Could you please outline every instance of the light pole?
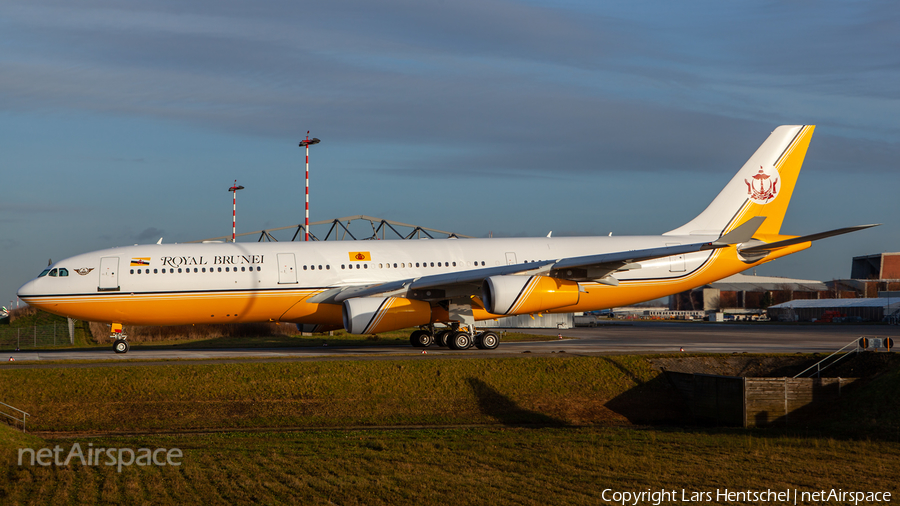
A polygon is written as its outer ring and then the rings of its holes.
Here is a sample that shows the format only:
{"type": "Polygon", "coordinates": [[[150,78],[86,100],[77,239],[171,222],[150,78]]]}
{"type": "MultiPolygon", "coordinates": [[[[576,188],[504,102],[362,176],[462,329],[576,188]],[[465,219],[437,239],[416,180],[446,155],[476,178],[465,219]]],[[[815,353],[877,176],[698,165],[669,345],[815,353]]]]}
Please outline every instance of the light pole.
{"type": "Polygon", "coordinates": [[[304,225],[305,229],[305,241],[309,241],[309,229],[308,231],[309,223],[309,146],[321,142],[318,138],[309,139],[309,132],[308,130],[306,138],[299,143],[299,147],[305,147],[306,151],[306,169],[305,178],[306,182],[305,193],[305,221],[304,225]]]}
{"type": "Polygon", "coordinates": [[[232,243],[236,242],[236,192],[245,188],[242,186],[238,186],[235,179],[233,186],[227,190],[233,193],[233,226],[232,243]]]}

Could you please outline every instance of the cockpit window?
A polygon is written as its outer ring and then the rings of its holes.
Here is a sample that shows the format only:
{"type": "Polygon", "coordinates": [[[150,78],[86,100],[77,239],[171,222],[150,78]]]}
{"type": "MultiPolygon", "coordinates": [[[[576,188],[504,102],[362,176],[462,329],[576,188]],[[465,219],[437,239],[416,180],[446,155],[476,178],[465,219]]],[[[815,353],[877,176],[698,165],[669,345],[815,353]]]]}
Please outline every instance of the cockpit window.
{"type": "Polygon", "coordinates": [[[56,277],[58,274],[58,270],[54,268],[49,272],[49,276],[54,277],[56,277]]]}
{"type": "Polygon", "coordinates": [[[59,276],[62,277],[68,276],[68,270],[65,268],[60,268],[59,271],[59,276]]]}
{"type": "Polygon", "coordinates": [[[42,277],[48,275],[49,272],[50,274],[50,269],[45,269],[40,273],[38,277],[42,277]]]}

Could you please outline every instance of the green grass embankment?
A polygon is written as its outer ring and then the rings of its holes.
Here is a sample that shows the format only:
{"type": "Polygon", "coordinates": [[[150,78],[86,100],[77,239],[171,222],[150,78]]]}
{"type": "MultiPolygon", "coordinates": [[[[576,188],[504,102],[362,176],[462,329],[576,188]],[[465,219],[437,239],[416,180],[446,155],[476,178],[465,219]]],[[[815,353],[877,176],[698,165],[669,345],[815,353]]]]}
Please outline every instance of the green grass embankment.
{"type": "MultiPolygon", "coordinates": [[[[799,490],[890,491],[897,497],[896,463],[900,460],[900,438],[886,430],[871,430],[898,416],[895,394],[900,387],[900,366],[851,389],[841,403],[837,431],[824,424],[814,430],[609,427],[653,413],[673,413],[671,398],[677,396],[649,365],[646,357],[575,357],[557,356],[480,360],[445,359],[228,364],[0,370],[0,384],[13,404],[33,414],[28,426],[50,431],[99,431],[99,437],[46,435],[41,439],[0,426],[0,460],[8,465],[0,475],[0,504],[414,504],[418,506],[434,504],[602,504],[604,491],[670,491],[678,496],[661,504],[683,504],[681,493],[729,491],[799,490]],[[184,453],[180,467],[132,466],[119,473],[111,466],[17,466],[15,448],[70,448],[76,442],[96,448],[180,448],[184,453]],[[216,433],[115,435],[118,431],[238,429],[216,433]],[[241,427],[322,427],[305,431],[240,431],[241,427]],[[356,426],[403,426],[426,425],[414,430],[334,429],[356,426]],[[485,423],[490,427],[445,428],[427,425],[485,423]],[[569,422],[605,425],[572,427],[569,422]]],[[[695,500],[692,504],[744,502],[720,500],[695,500]]]]}
{"type": "Polygon", "coordinates": [[[541,357],[478,359],[429,359],[363,361],[267,362],[213,364],[172,364],[149,366],[0,370],[0,381],[8,402],[32,414],[31,431],[140,431],[227,428],[390,426],[476,424],[619,424],[677,418],[679,405],[676,393],[644,357],[541,357]]]}

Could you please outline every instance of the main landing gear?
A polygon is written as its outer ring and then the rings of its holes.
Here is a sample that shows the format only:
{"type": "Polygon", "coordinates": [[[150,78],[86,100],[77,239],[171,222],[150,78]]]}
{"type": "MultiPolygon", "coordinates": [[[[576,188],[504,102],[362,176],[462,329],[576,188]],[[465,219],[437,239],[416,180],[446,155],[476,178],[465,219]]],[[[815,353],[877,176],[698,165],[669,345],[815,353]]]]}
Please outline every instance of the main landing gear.
{"type": "Polygon", "coordinates": [[[118,354],[123,354],[128,352],[130,348],[129,344],[127,341],[127,336],[123,330],[122,324],[114,323],[111,326],[111,333],[110,338],[115,340],[113,347],[114,352],[118,354]]]}
{"type": "Polygon", "coordinates": [[[451,328],[435,331],[433,326],[422,328],[411,333],[410,342],[413,347],[425,348],[435,344],[441,347],[447,347],[454,350],[463,350],[471,348],[473,345],[480,349],[494,349],[498,347],[500,339],[498,334],[492,331],[476,333],[474,326],[464,329],[458,324],[454,324],[451,328]]]}

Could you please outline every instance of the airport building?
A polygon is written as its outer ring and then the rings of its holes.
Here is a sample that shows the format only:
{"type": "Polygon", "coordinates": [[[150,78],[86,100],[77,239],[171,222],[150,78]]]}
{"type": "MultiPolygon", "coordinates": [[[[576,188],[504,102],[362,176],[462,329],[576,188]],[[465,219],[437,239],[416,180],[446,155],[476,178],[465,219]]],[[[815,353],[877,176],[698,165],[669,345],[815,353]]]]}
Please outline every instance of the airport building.
{"type": "Polygon", "coordinates": [[[673,311],[701,311],[705,313],[724,312],[735,314],[757,315],[765,313],[765,308],[773,304],[798,299],[814,299],[830,297],[828,285],[820,281],[794,279],[790,278],[738,274],[688,291],[669,296],[669,309],[673,311]]]}
{"type": "Polygon", "coordinates": [[[878,298],[825,299],[813,300],[795,300],[771,306],[766,310],[770,319],[777,321],[816,322],[880,322],[886,320],[895,320],[900,312],[900,298],[878,298]]]}
{"type": "Polygon", "coordinates": [[[476,324],[478,328],[531,328],[554,329],[565,329],[575,327],[575,313],[542,313],[542,314],[510,316],[493,320],[488,320],[480,321],[476,324]]]}
{"type": "Polygon", "coordinates": [[[765,314],[767,308],[779,308],[768,316],[786,319],[800,318],[796,321],[806,321],[836,318],[860,318],[866,321],[879,321],[894,314],[893,305],[878,298],[900,302],[900,253],[882,253],[852,258],[851,279],[838,279],[826,282],[785,278],[739,274],[670,297],[670,310],[688,311],[698,310],[710,313],[722,312],[737,315],[765,314]],[[834,302],[841,300],[855,300],[858,302],[834,302]]]}

